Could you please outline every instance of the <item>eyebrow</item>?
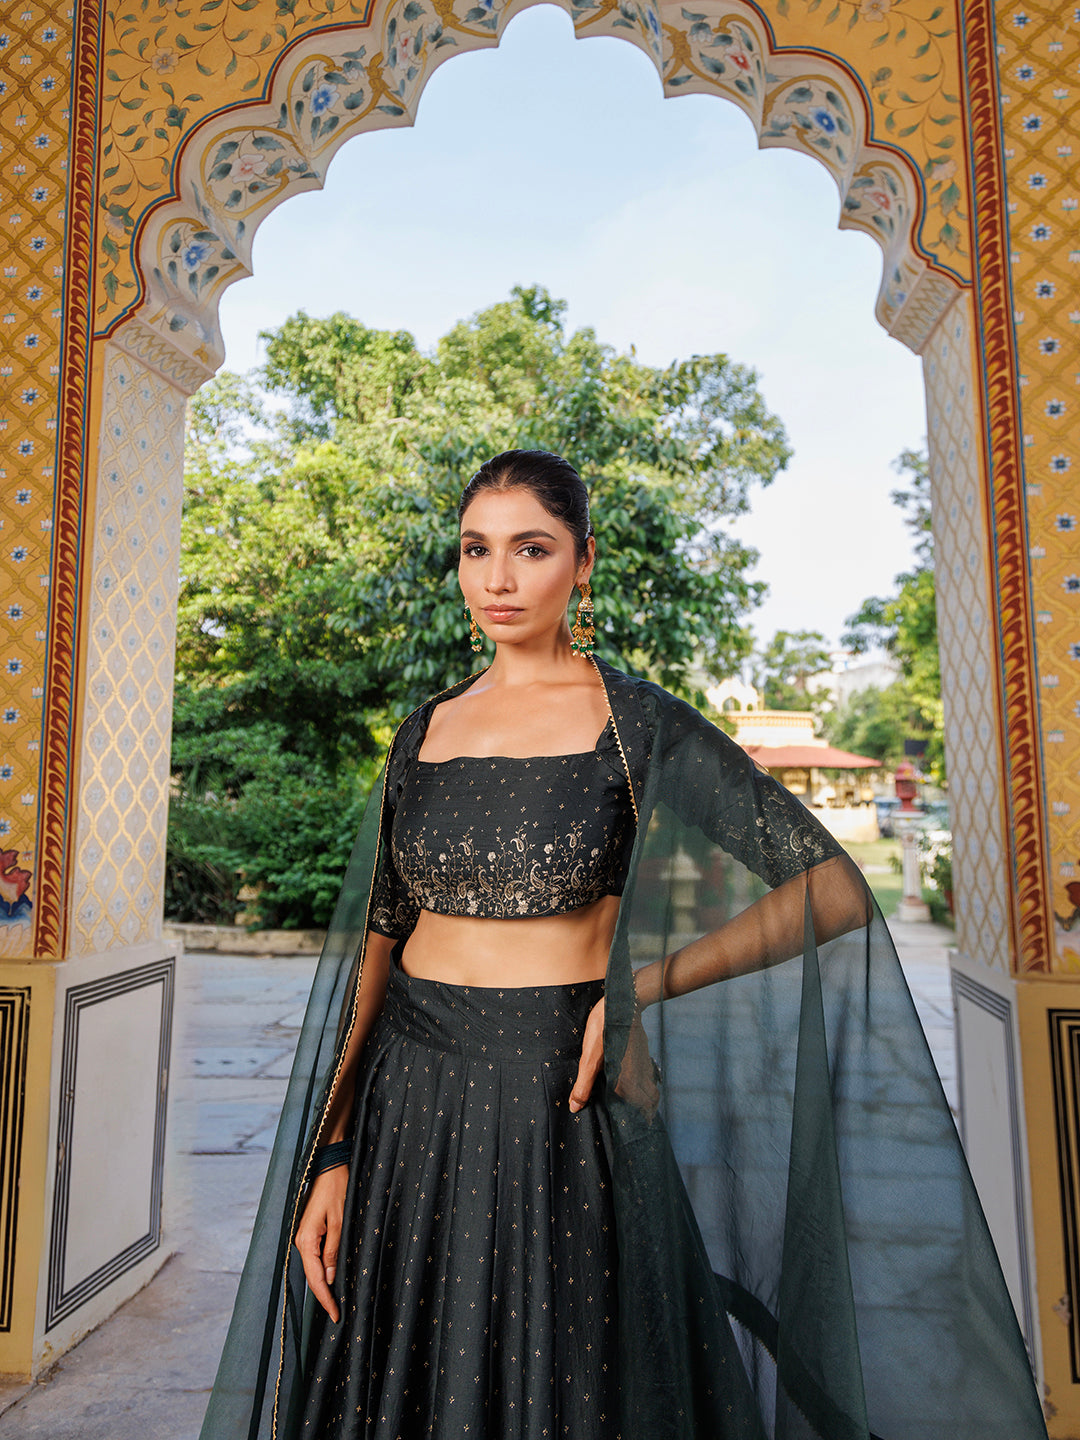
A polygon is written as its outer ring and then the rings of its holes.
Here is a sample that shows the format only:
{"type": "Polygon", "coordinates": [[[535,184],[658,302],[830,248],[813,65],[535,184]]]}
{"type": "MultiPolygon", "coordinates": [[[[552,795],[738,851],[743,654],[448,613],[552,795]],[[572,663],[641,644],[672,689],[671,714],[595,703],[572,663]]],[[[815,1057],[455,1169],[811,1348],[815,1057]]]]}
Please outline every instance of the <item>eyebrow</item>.
{"type": "MultiPolygon", "coordinates": [[[[510,543],[515,544],[529,539],[543,537],[557,544],[556,537],[548,532],[538,529],[517,533],[510,537],[510,543]]],[[[486,539],[482,532],[469,529],[461,531],[460,539],[473,539],[482,540],[486,539]]]]}

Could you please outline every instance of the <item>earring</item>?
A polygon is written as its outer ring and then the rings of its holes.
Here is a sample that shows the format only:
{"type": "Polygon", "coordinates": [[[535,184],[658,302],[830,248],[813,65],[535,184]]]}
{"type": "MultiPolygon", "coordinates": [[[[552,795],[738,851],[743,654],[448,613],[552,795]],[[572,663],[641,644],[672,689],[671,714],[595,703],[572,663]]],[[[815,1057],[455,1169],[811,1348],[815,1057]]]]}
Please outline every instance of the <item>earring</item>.
{"type": "Polygon", "coordinates": [[[473,616],[470,607],[466,604],[464,608],[464,613],[468,617],[470,624],[470,638],[471,650],[474,652],[480,652],[483,647],[483,641],[481,633],[473,616]]]}
{"type": "Polygon", "coordinates": [[[572,652],[586,659],[591,658],[595,640],[595,632],[593,622],[594,610],[590,584],[585,581],[579,583],[580,597],[572,630],[572,652]]]}

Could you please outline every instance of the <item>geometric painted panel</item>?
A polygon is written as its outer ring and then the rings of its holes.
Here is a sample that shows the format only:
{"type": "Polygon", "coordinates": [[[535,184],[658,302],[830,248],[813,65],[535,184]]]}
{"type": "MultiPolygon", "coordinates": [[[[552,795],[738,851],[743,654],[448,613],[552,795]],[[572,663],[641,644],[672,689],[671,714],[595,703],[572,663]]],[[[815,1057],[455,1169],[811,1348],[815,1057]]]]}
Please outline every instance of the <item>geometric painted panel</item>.
{"type": "Polygon", "coordinates": [[[999,747],[1000,721],[997,697],[991,579],[988,568],[989,547],[983,498],[986,488],[980,469],[981,450],[973,433],[971,397],[976,394],[970,293],[959,297],[937,327],[924,352],[935,559],[935,579],[945,738],[953,832],[954,893],[958,947],[963,955],[1008,975],[1010,968],[1009,848],[1004,842],[1003,786],[999,747]]]}
{"type": "Polygon", "coordinates": [[[111,344],[106,362],[91,576],[84,718],[72,901],[74,953],[94,953],[155,938],[160,932],[167,812],[182,480],[184,397],[174,386],[126,352],[111,344]]]}

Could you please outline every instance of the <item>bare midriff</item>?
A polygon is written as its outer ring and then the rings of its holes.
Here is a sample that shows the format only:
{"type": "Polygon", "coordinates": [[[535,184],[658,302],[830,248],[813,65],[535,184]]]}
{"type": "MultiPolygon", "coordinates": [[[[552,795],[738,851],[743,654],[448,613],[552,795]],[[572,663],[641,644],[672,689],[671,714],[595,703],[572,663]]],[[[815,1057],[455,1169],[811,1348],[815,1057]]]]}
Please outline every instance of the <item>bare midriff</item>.
{"type": "Polygon", "coordinates": [[[401,969],[410,976],[453,984],[495,988],[569,984],[604,978],[619,907],[619,897],[610,895],[569,912],[541,917],[502,919],[441,915],[423,909],[401,955],[401,969]]]}

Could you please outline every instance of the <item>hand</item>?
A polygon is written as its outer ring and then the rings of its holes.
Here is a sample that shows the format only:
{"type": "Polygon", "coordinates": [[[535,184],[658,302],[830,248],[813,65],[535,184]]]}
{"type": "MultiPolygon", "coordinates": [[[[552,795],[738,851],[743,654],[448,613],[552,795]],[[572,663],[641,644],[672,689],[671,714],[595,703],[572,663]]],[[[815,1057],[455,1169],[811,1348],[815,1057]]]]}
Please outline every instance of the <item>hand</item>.
{"type": "Polygon", "coordinates": [[[349,1174],[348,1166],[339,1166],[319,1174],[313,1182],[294,1242],[301,1257],[308,1286],[335,1325],[339,1319],[339,1310],[330,1288],[336,1273],[345,1199],[349,1174]]]}
{"type": "Polygon", "coordinates": [[[581,1059],[569,1102],[569,1107],[572,1113],[579,1111],[589,1100],[595,1080],[603,1064],[604,1000],[603,996],[592,1008],[587,1019],[582,1045],[581,1059]]]}

